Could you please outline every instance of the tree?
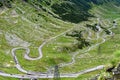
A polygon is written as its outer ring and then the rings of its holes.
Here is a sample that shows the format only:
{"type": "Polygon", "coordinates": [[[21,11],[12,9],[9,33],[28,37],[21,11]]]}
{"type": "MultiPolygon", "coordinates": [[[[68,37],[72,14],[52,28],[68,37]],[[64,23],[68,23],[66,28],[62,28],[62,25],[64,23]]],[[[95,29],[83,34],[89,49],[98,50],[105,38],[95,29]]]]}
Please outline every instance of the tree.
{"type": "Polygon", "coordinates": [[[13,0],[1,0],[0,3],[0,7],[3,6],[7,6],[5,7],[11,8],[12,7],[11,2],[13,0]]]}

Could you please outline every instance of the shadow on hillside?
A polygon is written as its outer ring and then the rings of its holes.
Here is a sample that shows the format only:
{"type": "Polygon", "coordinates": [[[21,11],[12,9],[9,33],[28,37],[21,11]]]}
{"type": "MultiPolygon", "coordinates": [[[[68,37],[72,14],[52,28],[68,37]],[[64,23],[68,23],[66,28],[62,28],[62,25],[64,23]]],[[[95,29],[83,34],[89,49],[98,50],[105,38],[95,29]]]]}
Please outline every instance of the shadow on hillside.
{"type": "Polygon", "coordinates": [[[79,1],[74,0],[70,1],[65,1],[60,3],[56,3],[52,5],[53,12],[57,14],[61,17],[62,20],[67,21],[74,23],[78,23],[82,21],[88,20],[88,16],[89,17],[93,16],[87,11],[90,9],[91,9],[91,7],[88,3],[84,1],[79,1]]]}

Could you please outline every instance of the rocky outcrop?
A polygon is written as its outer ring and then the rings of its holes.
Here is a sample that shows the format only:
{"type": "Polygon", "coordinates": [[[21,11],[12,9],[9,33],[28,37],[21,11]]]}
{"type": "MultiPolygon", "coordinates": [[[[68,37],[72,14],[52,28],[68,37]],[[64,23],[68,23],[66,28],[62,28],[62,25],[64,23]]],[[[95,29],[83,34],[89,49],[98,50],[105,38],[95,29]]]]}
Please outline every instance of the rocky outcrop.
{"type": "Polygon", "coordinates": [[[6,33],[5,36],[6,40],[10,46],[15,46],[13,47],[17,46],[26,47],[30,46],[30,43],[27,42],[21,39],[16,35],[14,34],[6,33]]]}
{"type": "Polygon", "coordinates": [[[120,78],[120,64],[117,66],[118,67],[112,70],[114,80],[119,80],[120,78]]]}

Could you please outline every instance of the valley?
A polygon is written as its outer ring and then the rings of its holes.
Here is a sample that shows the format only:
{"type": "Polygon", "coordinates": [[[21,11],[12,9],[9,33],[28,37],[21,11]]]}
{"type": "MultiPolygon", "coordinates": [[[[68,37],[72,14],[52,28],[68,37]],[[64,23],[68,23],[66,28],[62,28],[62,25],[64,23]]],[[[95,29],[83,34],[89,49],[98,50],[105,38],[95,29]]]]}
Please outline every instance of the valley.
{"type": "MultiPolygon", "coordinates": [[[[115,52],[120,50],[120,46],[119,29],[120,23],[120,6],[116,5],[114,1],[115,0],[96,4],[94,2],[89,5],[89,1],[85,0],[85,2],[80,1],[82,7],[74,1],[78,1],[76,0],[69,2],[63,0],[59,1],[60,0],[55,0],[51,1],[49,5],[48,5],[46,0],[38,3],[33,1],[33,2],[28,0],[28,2],[19,0],[14,0],[16,1],[11,2],[12,8],[4,7],[6,6],[0,8],[0,55],[1,53],[0,60],[0,80],[15,80],[22,79],[29,80],[27,79],[36,80],[34,79],[43,80],[84,80],[89,79],[97,75],[105,72],[105,69],[113,65],[117,65],[119,63],[119,59],[115,56],[115,52]],[[79,10],[83,9],[87,9],[83,13],[79,14],[79,10]],[[89,10],[84,6],[89,6],[90,8],[89,10]],[[76,11],[72,13],[69,9],[72,10],[76,11]],[[62,10],[60,14],[59,10],[62,10]]],[[[105,73],[108,74],[110,73],[105,73]]]]}

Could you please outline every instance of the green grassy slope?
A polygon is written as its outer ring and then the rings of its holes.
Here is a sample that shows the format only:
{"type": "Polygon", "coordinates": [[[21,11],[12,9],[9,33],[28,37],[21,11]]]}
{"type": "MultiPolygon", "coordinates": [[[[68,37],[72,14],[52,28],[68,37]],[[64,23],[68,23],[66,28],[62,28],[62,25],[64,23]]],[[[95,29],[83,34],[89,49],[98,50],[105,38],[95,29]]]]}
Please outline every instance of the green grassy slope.
{"type": "MultiPolygon", "coordinates": [[[[42,11],[44,10],[37,11],[34,7],[29,4],[25,2],[19,1],[14,1],[16,2],[12,3],[12,8],[8,8],[4,7],[0,8],[0,33],[1,31],[0,38],[0,49],[1,59],[0,57],[1,68],[0,66],[1,70],[2,70],[9,73],[13,72],[14,73],[20,73],[15,67],[12,55],[11,54],[11,50],[12,48],[20,46],[20,45],[13,45],[8,42],[10,41],[6,39],[6,36],[14,35],[16,35],[9,40],[12,40],[16,36],[20,39],[26,42],[30,43],[30,44],[29,48],[31,49],[30,56],[35,57],[39,56],[38,55],[38,49],[37,49],[40,45],[43,42],[48,39],[61,33],[74,26],[74,24],[67,22],[65,22],[59,19],[55,18],[51,15],[49,13],[42,11]],[[5,66],[8,64],[10,65],[9,68],[5,66]],[[13,69],[8,69],[11,68],[13,69]],[[7,56],[7,60],[6,58],[7,56]],[[9,34],[11,35],[8,35],[9,34]]],[[[42,70],[38,64],[44,63],[46,61],[39,62],[42,60],[36,61],[28,61],[23,58],[22,53],[24,53],[24,51],[17,51],[19,57],[18,58],[20,59],[21,65],[25,66],[25,70],[27,67],[29,70],[30,63],[32,65],[30,68],[32,70],[37,71],[38,68],[39,70],[38,71],[42,71],[47,70],[43,68],[41,64],[42,70]],[[34,66],[37,65],[39,66],[34,66]]],[[[22,43],[17,42],[20,44],[22,43]]]]}
{"type": "MultiPolygon", "coordinates": [[[[103,23],[102,24],[103,27],[107,28],[112,26],[112,21],[115,19],[120,17],[119,13],[120,7],[112,3],[108,3],[109,0],[104,0],[107,2],[104,4],[103,5],[104,1],[99,3],[100,0],[96,2],[93,1],[95,0],[81,0],[79,3],[79,0],[72,0],[69,2],[66,0],[43,0],[45,1],[40,0],[38,1],[42,1],[38,3],[27,0],[24,0],[28,2],[26,2],[19,0],[14,2],[10,4],[12,4],[12,8],[8,8],[4,7],[0,8],[0,52],[1,56],[0,61],[0,70],[1,70],[8,73],[21,73],[16,69],[14,65],[15,65],[10,51],[12,48],[20,46],[21,45],[16,45],[14,46],[9,44],[9,42],[6,38],[7,34],[15,35],[22,40],[29,43],[30,45],[29,47],[31,51],[29,56],[36,57],[38,56],[38,51],[37,49],[42,42],[67,30],[75,26],[76,27],[72,30],[78,30],[82,31],[86,30],[85,27],[86,24],[91,24],[93,25],[98,22],[96,21],[96,17],[100,17],[103,23]],[[86,16],[88,20],[88,21],[78,23],[83,20],[86,20],[86,16]],[[92,15],[96,16],[94,18],[90,18],[88,17],[92,15]],[[64,12],[60,13],[59,13],[60,8],[64,12]],[[82,13],[80,12],[86,8],[85,12],[82,13]],[[90,1],[91,5],[87,3],[90,1]],[[88,8],[84,6],[88,6],[90,8],[88,8]],[[56,9],[57,5],[59,7],[56,9]],[[84,15],[85,19],[83,19],[84,15]],[[82,19],[78,19],[78,18],[82,18],[82,19]],[[77,20],[77,24],[75,24],[77,20]],[[109,22],[110,20],[110,24],[108,24],[109,22]],[[107,23],[108,27],[106,25],[107,23]],[[73,9],[73,14],[72,12],[73,9]],[[66,22],[69,21],[71,22],[66,22]],[[73,22],[75,23],[70,23],[73,22]],[[6,66],[9,65],[11,66],[6,66]]],[[[83,53],[84,50],[88,49],[88,47],[83,48],[82,50],[77,48],[75,44],[78,41],[74,38],[69,36],[63,35],[53,40],[46,44],[43,48],[43,58],[39,60],[35,61],[29,61],[24,59],[23,56],[25,52],[26,51],[20,50],[16,52],[21,65],[24,69],[28,70],[39,71],[46,71],[50,66],[54,66],[54,65],[66,62],[70,62],[71,60],[72,55],[75,55],[71,52],[79,52],[79,53],[75,59],[76,59],[76,63],[72,65],[61,68],[60,70],[61,74],[63,72],[67,73],[70,72],[77,72],[103,64],[107,64],[111,62],[113,55],[112,55],[115,50],[119,50],[120,46],[119,45],[119,28],[120,22],[118,21],[117,20],[118,25],[117,29],[112,29],[115,34],[114,38],[108,37],[108,40],[104,43],[100,45],[101,49],[98,53],[99,46],[96,47],[85,55],[80,58],[83,53]]],[[[98,74],[102,71],[97,71],[95,72],[79,76],[78,78],[66,78],[61,80],[85,80],[92,77],[93,75],[98,74]]],[[[95,45],[97,43],[101,41],[101,38],[97,40],[91,40],[91,45],[95,45]]],[[[95,34],[97,33],[92,30],[90,30],[92,33],[92,38],[94,39],[96,38],[95,34]]],[[[0,77],[1,80],[3,79],[8,80],[16,80],[18,79],[0,77]]],[[[83,32],[84,34],[84,38],[86,38],[87,32],[83,32]]],[[[104,32],[99,35],[101,35],[105,34],[105,32],[104,32]]],[[[19,42],[18,40],[18,44],[20,44],[19,42]]]]}

